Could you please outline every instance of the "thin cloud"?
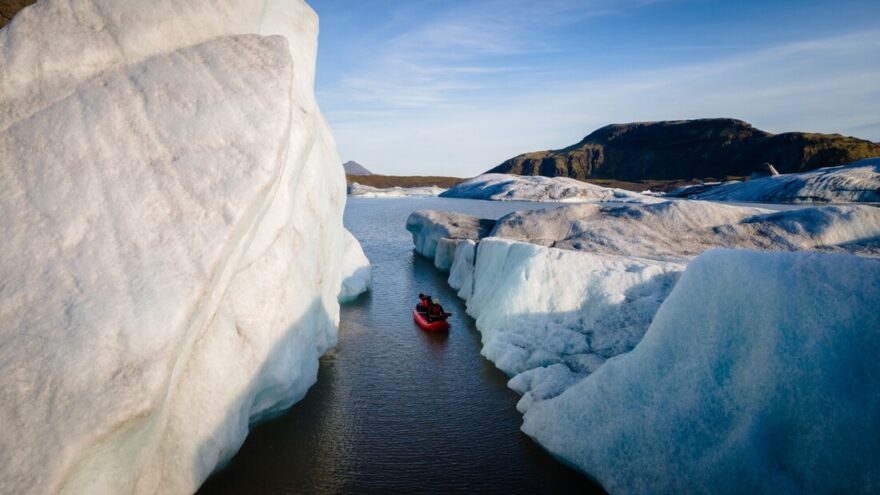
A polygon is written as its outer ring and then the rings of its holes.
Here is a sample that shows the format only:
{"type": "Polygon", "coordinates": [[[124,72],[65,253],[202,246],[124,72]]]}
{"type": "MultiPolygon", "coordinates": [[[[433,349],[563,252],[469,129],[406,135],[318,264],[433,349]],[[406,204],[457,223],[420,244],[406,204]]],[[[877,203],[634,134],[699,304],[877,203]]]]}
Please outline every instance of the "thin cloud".
{"type": "Polygon", "coordinates": [[[870,132],[866,138],[880,139],[880,130],[873,123],[880,111],[880,30],[870,30],[843,36],[784,43],[720,59],[653,70],[633,70],[602,76],[574,69],[561,73],[526,92],[505,93],[500,86],[498,98],[472,105],[432,106],[446,99],[442,85],[433,91],[433,100],[415,112],[387,113],[379,121],[366,118],[332,120],[344,156],[357,157],[361,162],[380,164],[380,172],[408,174],[416,164],[420,172],[464,176],[475,175],[520,152],[566,146],[593,129],[612,122],[727,116],[745,119],[759,127],[774,132],[797,130],[856,134],[870,132]]]}

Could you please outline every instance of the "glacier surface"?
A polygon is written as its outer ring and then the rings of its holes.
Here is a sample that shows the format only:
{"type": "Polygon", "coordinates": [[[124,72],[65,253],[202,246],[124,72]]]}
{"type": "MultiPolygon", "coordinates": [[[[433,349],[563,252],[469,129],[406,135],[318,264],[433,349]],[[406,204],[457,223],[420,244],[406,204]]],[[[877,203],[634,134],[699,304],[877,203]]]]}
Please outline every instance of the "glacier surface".
{"type": "Polygon", "coordinates": [[[638,202],[655,202],[660,200],[654,197],[621,189],[604,187],[564,177],[525,176],[493,173],[481,175],[457,185],[444,192],[439,196],[444,197],[506,201],[584,202],[599,201],[638,202]]]}
{"type": "Polygon", "coordinates": [[[542,210],[515,212],[499,219],[490,235],[564,249],[663,260],[688,260],[712,247],[732,247],[761,250],[803,250],[856,252],[869,254],[871,243],[863,245],[859,243],[880,236],[880,208],[863,205],[818,206],[777,212],[759,208],[738,206],[702,201],[669,201],[655,204],[618,204],[606,203],[574,205],[542,210]]]}
{"type": "Polygon", "coordinates": [[[857,161],[849,165],[823,168],[804,173],[782,174],[741,182],[729,182],[710,187],[702,186],[689,186],[681,188],[668,194],[669,196],[708,200],[771,203],[838,203],[861,202],[880,203],[880,157],[857,161]]]}
{"type": "Polygon", "coordinates": [[[0,493],[192,493],[210,473],[236,453],[252,423],[283,410],[302,397],[316,378],[318,357],[336,341],[339,296],[346,241],[341,217],[345,199],[344,177],[333,139],[313,96],[318,19],[302,0],[230,1],[44,0],[24,9],[0,33],[0,229],[0,281],[0,392],[0,493]]]}

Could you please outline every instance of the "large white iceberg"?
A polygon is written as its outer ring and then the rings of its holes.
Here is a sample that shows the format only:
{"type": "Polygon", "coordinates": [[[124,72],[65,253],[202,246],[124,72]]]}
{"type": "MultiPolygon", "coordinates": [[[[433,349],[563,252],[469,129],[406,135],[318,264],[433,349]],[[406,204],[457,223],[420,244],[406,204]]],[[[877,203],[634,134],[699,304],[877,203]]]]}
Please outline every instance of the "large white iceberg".
{"type": "MultiPolygon", "coordinates": [[[[681,201],[653,204],[590,204],[512,213],[497,220],[487,238],[478,232],[479,219],[427,211],[413,213],[408,224],[419,253],[436,258],[448,250],[447,230],[457,236],[448,282],[466,302],[467,312],[474,317],[483,342],[482,353],[512,377],[508,385],[522,395],[517,407],[528,415],[525,430],[546,448],[587,473],[594,474],[592,456],[587,463],[578,455],[593,439],[580,422],[583,394],[568,391],[578,387],[638,345],[686,267],[695,256],[717,245],[776,251],[814,251],[856,253],[865,256],[880,256],[880,209],[866,206],[827,206],[779,212],[705,202],[681,201]],[[561,394],[568,397],[565,408],[544,405],[562,403],[551,400],[561,394]],[[458,227],[450,230],[443,226],[453,218],[458,227]]],[[[831,266],[840,261],[842,273],[828,279],[843,289],[827,302],[784,290],[785,270],[767,268],[767,277],[784,277],[774,281],[773,291],[752,291],[765,300],[753,307],[759,313],[771,303],[795,322],[811,318],[811,311],[851,311],[843,295],[863,300],[853,279],[859,271],[847,268],[847,263],[861,266],[859,257],[837,255],[824,258],[813,253],[798,259],[808,274],[811,261],[818,260],[831,266]]],[[[715,477],[701,485],[629,485],[615,480],[604,485],[613,492],[646,491],[664,492],[737,490],[740,486],[715,477]]],[[[612,435],[590,455],[601,456],[604,448],[617,457],[599,480],[630,476],[636,468],[618,469],[627,462],[628,447],[615,445],[612,435]]],[[[724,278],[727,268],[720,265],[715,318],[725,318],[726,289],[738,283],[724,278]]],[[[605,396],[617,394],[615,386],[597,382],[598,391],[587,399],[600,408],[605,396]]],[[[633,411],[626,421],[642,420],[637,407],[628,403],[612,414],[625,418],[624,408],[633,411]]],[[[856,306],[858,312],[879,304],[875,291],[856,306]]],[[[681,310],[680,325],[699,325],[699,318],[681,310]]],[[[664,445],[645,443],[644,450],[656,450],[667,456],[664,445]]],[[[668,428],[690,428],[684,415],[668,428]]],[[[727,259],[716,255],[701,262],[704,267],[727,259]]],[[[669,387],[670,400],[690,389],[669,387]]],[[[589,431],[602,430],[605,417],[600,415],[589,431]]],[[[654,361],[681,359],[671,351],[654,361]]],[[[874,271],[863,273],[875,285],[880,284],[874,271]]],[[[646,420],[637,427],[649,430],[652,421],[646,420]]],[[[659,462],[660,453],[645,462],[659,462]]],[[[816,275],[810,283],[818,283],[823,279],[816,275]]],[[[671,470],[665,474],[670,478],[677,475],[671,470]]],[[[675,443],[671,431],[663,431],[675,443]]],[[[660,442],[660,434],[649,441],[660,442]]]]}
{"type": "Polygon", "coordinates": [[[866,202],[880,203],[880,158],[869,158],[844,166],[822,168],[810,172],[774,175],[742,182],[730,182],[709,187],[701,186],[689,186],[670,192],[670,196],[709,200],[772,203],[829,203],[866,202]]]}
{"type": "Polygon", "coordinates": [[[621,189],[604,187],[564,177],[525,176],[493,173],[481,175],[454,186],[439,196],[446,197],[506,201],[586,202],[605,201],[628,202],[657,202],[657,198],[621,189]]]}
{"type": "Polygon", "coordinates": [[[778,253],[713,250],[692,262],[660,309],[643,340],[632,352],[608,361],[593,374],[548,401],[537,397],[521,406],[525,411],[523,430],[564,461],[591,474],[611,493],[874,493],[880,485],[880,395],[880,311],[880,261],[842,254],[778,253]]]}
{"type": "Polygon", "coordinates": [[[0,493],[189,493],[239,449],[251,423],[292,405],[316,379],[318,357],[336,341],[341,268],[345,239],[341,218],[345,197],[344,178],[333,140],[312,96],[318,19],[304,1],[237,1],[43,0],[21,11],[0,33],[0,252],[0,397],[0,493]]]}

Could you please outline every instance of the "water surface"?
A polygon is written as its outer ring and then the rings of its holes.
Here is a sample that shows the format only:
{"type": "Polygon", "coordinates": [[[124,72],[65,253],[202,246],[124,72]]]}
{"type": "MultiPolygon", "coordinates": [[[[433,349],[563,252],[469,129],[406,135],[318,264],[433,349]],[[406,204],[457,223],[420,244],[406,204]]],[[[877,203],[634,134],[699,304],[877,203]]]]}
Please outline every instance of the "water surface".
{"type": "Polygon", "coordinates": [[[493,219],[517,209],[532,209],[559,205],[531,203],[510,203],[440,198],[371,199],[349,198],[344,222],[361,243],[374,268],[372,291],[342,308],[338,346],[321,359],[318,380],[305,397],[284,416],[255,427],[230,465],[207,481],[199,494],[388,493],[590,493],[602,490],[580,474],[558,463],[519,430],[523,418],[514,408],[519,396],[505,386],[508,378],[480,355],[480,337],[463,305],[429,261],[414,253],[410,234],[405,229],[405,220],[413,210],[424,208],[456,211],[493,219]],[[420,291],[440,298],[445,308],[453,313],[449,336],[426,333],[413,324],[411,310],[420,291]]]}

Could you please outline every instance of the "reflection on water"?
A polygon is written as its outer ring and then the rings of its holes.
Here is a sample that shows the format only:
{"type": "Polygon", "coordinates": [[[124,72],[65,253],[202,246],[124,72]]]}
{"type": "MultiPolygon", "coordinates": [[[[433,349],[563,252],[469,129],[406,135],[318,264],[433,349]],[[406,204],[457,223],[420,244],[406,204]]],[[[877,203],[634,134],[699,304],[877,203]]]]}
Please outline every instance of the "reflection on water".
{"type": "Polygon", "coordinates": [[[342,307],[339,345],[321,359],[318,382],[287,415],[255,427],[230,465],[206,482],[199,493],[272,494],[311,493],[423,493],[479,492],[512,493],[596,492],[602,490],[580,475],[556,462],[520,431],[521,417],[514,407],[519,396],[506,387],[507,377],[479,355],[481,339],[463,305],[429,261],[413,253],[410,234],[404,228],[408,213],[421,208],[445,209],[494,218],[516,209],[536,208],[542,205],[433,198],[391,199],[349,199],[344,222],[362,244],[373,265],[373,289],[358,300],[342,307]],[[440,298],[445,308],[453,314],[449,335],[424,332],[413,323],[411,309],[420,291],[440,298]]]}

